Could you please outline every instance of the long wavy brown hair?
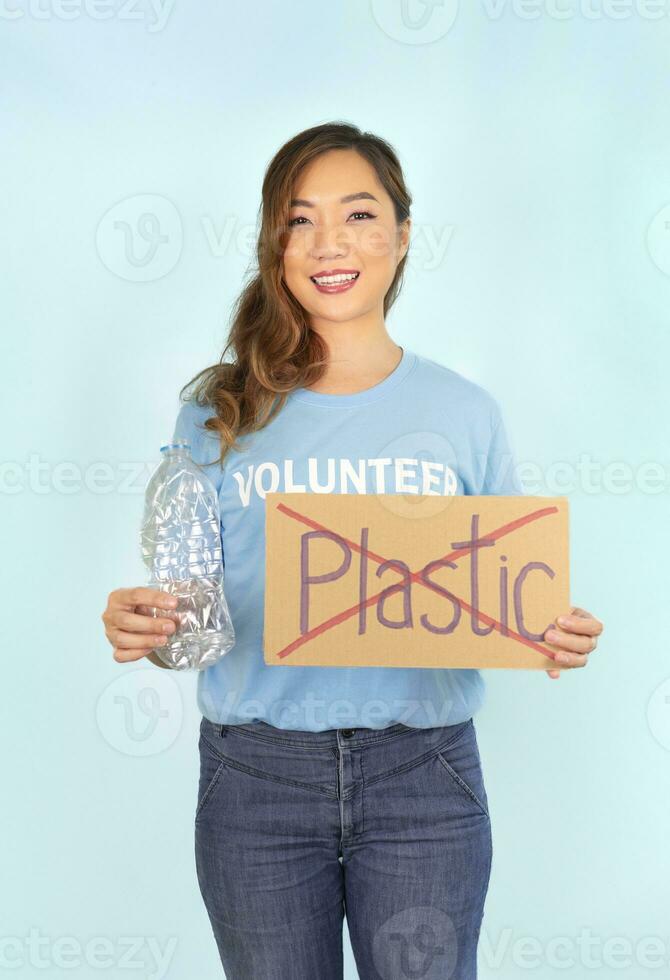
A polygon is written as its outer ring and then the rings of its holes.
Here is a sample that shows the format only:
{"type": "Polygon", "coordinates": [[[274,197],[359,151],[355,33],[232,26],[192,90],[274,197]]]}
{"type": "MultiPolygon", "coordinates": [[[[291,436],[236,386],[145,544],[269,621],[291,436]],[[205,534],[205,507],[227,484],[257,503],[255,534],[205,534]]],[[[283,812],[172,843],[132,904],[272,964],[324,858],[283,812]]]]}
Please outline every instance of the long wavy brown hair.
{"type": "MultiPolygon", "coordinates": [[[[410,216],[411,199],[396,152],[386,140],[347,123],[336,121],[312,127],[297,134],[281,147],[270,162],[264,175],[255,267],[234,306],[228,339],[219,361],[196,374],[181,390],[179,399],[193,400],[201,406],[211,406],[216,413],[204,423],[206,429],[219,433],[221,450],[218,462],[222,465],[229,449],[239,451],[238,437],[263,428],[279,413],[292,389],[311,386],[322,377],[327,365],[327,348],[318,334],[310,328],[306,312],[288,290],[283,279],[282,257],[287,238],[291,196],[297,180],[305,166],[321,154],[336,149],[354,149],[373,166],[380,181],[392,200],[398,226],[410,216]]],[[[383,310],[385,316],[401,291],[407,252],[398,264],[393,280],[384,298],[383,310]]]]}

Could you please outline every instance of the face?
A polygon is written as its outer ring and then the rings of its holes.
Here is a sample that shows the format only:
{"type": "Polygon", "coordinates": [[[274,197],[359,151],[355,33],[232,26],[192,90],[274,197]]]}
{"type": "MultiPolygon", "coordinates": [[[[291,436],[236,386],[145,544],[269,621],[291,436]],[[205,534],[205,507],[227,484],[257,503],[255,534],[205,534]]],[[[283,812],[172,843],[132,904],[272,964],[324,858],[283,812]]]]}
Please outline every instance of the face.
{"type": "Polygon", "coordinates": [[[307,312],[312,326],[317,328],[327,322],[346,322],[376,312],[383,322],[383,300],[409,244],[410,219],[397,226],[392,200],[379,181],[372,165],[354,150],[333,150],[319,156],[307,166],[294,187],[290,209],[287,242],[283,257],[284,279],[289,290],[307,312]]]}

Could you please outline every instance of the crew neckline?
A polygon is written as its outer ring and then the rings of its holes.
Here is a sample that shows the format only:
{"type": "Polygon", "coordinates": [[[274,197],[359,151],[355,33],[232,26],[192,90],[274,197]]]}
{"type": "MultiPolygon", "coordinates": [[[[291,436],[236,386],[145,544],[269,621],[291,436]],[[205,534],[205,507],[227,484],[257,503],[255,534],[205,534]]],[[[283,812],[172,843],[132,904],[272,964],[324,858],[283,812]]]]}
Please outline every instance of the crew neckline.
{"type": "Polygon", "coordinates": [[[405,348],[401,347],[402,355],[398,364],[388,376],[373,386],[358,392],[338,394],[332,393],[316,392],[303,387],[291,391],[291,397],[301,402],[324,407],[345,408],[356,406],[373,402],[386,395],[405,379],[417,362],[417,355],[405,348]]]}

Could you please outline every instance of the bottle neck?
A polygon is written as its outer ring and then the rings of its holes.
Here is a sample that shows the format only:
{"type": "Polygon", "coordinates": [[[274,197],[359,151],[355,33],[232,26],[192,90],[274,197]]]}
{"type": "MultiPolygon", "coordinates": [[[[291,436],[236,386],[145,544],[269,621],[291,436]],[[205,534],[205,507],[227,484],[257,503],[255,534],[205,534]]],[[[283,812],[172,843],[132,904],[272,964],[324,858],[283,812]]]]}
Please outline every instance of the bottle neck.
{"type": "Polygon", "coordinates": [[[191,458],[188,450],[181,448],[169,448],[161,450],[162,458],[166,458],[172,460],[181,460],[185,461],[191,458]]]}

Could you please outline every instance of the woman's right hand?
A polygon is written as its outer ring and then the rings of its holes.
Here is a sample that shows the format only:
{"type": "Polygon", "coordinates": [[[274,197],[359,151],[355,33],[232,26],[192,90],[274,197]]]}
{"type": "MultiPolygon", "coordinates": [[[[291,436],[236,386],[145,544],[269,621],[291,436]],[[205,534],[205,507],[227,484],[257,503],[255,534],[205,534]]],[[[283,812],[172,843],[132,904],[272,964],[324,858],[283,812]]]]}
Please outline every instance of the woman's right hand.
{"type": "Polygon", "coordinates": [[[169,616],[177,605],[177,599],[164,591],[150,587],[117,588],[109,594],[107,607],[101,615],[105,628],[105,634],[113,649],[113,657],[118,663],[134,662],[145,656],[158,666],[167,667],[152,651],[157,647],[164,645],[176,628],[177,619],[169,616]],[[158,616],[153,613],[154,609],[161,612],[158,616]]]}

